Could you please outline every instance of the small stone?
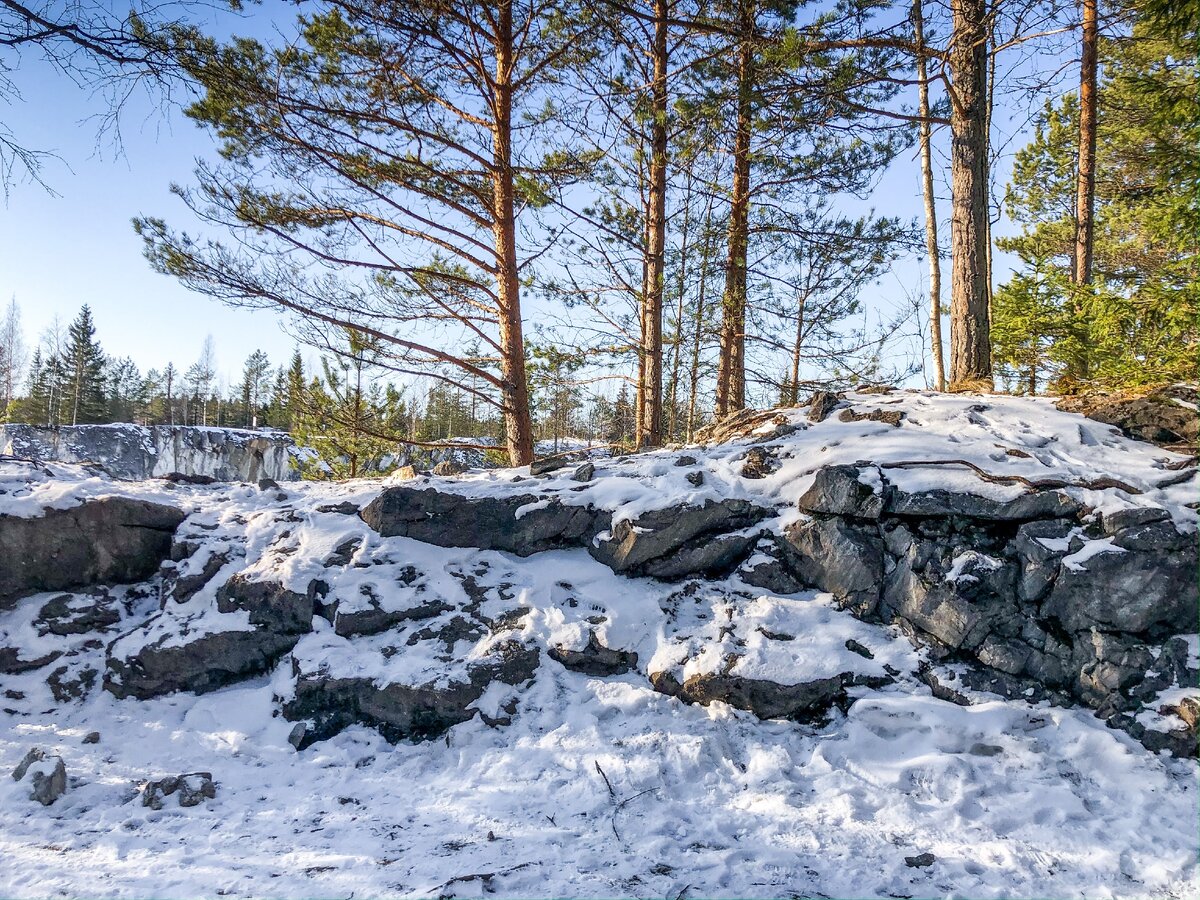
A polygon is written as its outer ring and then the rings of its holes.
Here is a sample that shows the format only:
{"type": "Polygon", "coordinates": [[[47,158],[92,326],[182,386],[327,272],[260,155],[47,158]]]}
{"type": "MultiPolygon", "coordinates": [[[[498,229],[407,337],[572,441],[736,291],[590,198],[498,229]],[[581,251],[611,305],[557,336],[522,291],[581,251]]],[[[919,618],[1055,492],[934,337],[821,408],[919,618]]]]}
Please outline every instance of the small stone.
{"type": "Polygon", "coordinates": [[[288,736],[288,741],[295,749],[301,749],[303,743],[308,730],[305,722],[298,722],[292,728],[288,736]]]}
{"type": "Polygon", "coordinates": [[[567,458],[560,456],[553,456],[534,460],[530,465],[530,474],[534,476],[540,476],[560,469],[564,467],[569,463],[567,458]]]}
{"type": "Polygon", "coordinates": [[[690,472],[685,476],[687,481],[694,486],[700,487],[704,482],[704,472],[697,470],[699,471],[690,472]]]}
{"type": "Polygon", "coordinates": [[[31,786],[30,797],[45,806],[49,806],[66,791],[67,783],[65,764],[60,756],[48,754],[39,746],[30,749],[12,774],[13,779],[18,782],[30,775],[31,786]]]}
{"type": "Polygon", "coordinates": [[[590,462],[585,462],[576,469],[572,475],[572,480],[579,482],[587,482],[591,481],[595,473],[595,465],[590,462]]]}
{"type": "Polygon", "coordinates": [[[89,744],[98,744],[100,740],[100,733],[97,731],[90,732],[83,738],[82,743],[86,745],[89,744]]]}
{"type": "Polygon", "coordinates": [[[915,856],[905,857],[905,865],[912,868],[918,868],[929,867],[935,862],[936,858],[932,853],[926,852],[915,856]]]}
{"type": "Polygon", "coordinates": [[[199,772],[182,775],[178,777],[179,806],[187,808],[197,806],[206,799],[214,799],[216,795],[216,789],[209,772],[199,772]]]}
{"type": "Polygon", "coordinates": [[[750,448],[745,456],[741,473],[742,477],[749,479],[761,479],[772,473],[777,467],[775,460],[765,448],[758,446],[750,448]]]}
{"type": "Polygon", "coordinates": [[[1178,716],[1194,731],[1200,730],[1200,698],[1189,696],[1182,698],[1178,705],[1178,716]]]}
{"type": "Polygon", "coordinates": [[[816,391],[810,399],[807,417],[812,422],[822,422],[840,402],[840,397],[834,393],[826,391],[816,391]]]}
{"type": "Polygon", "coordinates": [[[874,654],[866,647],[854,639],[848,639],[845,643],[846,649],[867,659],[874,659],[874,654]]]}
{"type": "Polygon", "coordinates": [[[393,471],[389,476],[389,480],[394,481],[401,481],[412,480],[418,477],[418,473],[415,467],[411,465],[404,465],[393,471]]]}
{"type": "Polygon", "coordinates": [[[486,839],[490,842],[496,841],[496,838],[493,831],[489,830],[487,834],[486,839]]]}
{"type": "Polygon", "coordinates": [[[435,465],[431,471],[434,476],[455,476],[463,473],[467,469],[464,465],[454,460],[444,460],[435,465]]]}
{"type": "Polygon", "coordinates": [[[986,757],[993,757],[999,755],[1003,752],[1003,748],[999,746],[977,742],[972,745],[968,752],[972,755],[986,757]]]}
{"type": "Polygon", "coordinates": [[[257,482],[258,489],[263,492],[270,490],[279,490],[280,486],[274,479],[264,478],[257,482]]]}
{"type": "Polygon", "coordinates": [[[697,460],[694,456],[688,455],[682,455],[677,458],[674,464],[677,467],[682,467],[693,466],[697,464],[697,460]]]}

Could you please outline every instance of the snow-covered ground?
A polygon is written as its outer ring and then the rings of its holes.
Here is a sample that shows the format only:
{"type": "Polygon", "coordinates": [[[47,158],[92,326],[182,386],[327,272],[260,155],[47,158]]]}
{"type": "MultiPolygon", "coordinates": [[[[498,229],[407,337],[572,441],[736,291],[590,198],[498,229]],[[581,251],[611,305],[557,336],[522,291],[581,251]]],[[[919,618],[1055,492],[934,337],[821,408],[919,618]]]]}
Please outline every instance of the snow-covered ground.
{"type": "MultiPolygon", "coordinates": [[[[42,668],[0,678],[0,897],[624,896],[693,897],[1197,897],[1200,789],[1196,762],[1153,753],[1085,710],[1005,700],[960,686],[953,666],[936,666],[939,677],[976,702],[965,707],[937,699],[914,673],[925,659],[896,629],[858,621],[817,591],[778,596],[732,576],[695,587],[618,576],[578,548],[518,557],[493,551],[436,547],[375,533],[358,518],[328,510],[342,501],[362,506],[379,492],[379,482],[286,485],[281,492],[248,486],[121,486],[62,465],[48,478],[7,463],[0,471],[0,513],[26,515],[114,492],[174,503],[193,513],[182,529],[206,535],[207,547],[236,546],[225,571],[170,615],[201,627],[227,574],[249,569],[301,590],[318,571],[332,572],[332,599],[376,598],[386,612],[441,597],[456,613],[469,574],[487,612],[526,610],[512,633],[543,652],[532,682],[519,690],[493,683],[476,704],[485,713],[430,741],[391,743],[360,725],[297,752],[278,706],[293,688],[293,665],[385,680],[446,673],[424,648],[380,635],[343,638],[322,617],[270,674],[206,694],[118,700],[96,684],[80,701],[57,702],[42,668]],[[723,704],[690,705],[652,689],[645,672],[705,673],[732,664],[734,675],[793,683],[848,671],[867,676],[899,672],[892,685],[848,688],[855,703],[815,724],[761,719],[723,704]],[[580,646],[593,630],[605,644],[638,653],[639,669],[603,679],[569,671],[544,653],[552,645],[580,646]],[[69,791],[49,808],[28,799],[29,787],[5,776],[34,745],[64,757],[69,791]],[[146,779],[211,771],[218,795],[196,807],[144,808],[137,789],[146,779]],[[334,570],[327,559],[352,541],[351,558],[334,570]]],[[[706,477],[697,487],[668,452],[597,463],[597,477],[582,488],[568,470],[535,483],[567,502],[590,503],[631,516],[679,502],[740,497],[775,506],[786,519],[818,467],[836,462],[961,458],[995,473],[1081,482],[1117,477],[1143,493],[1067,489],[1099,509],[1150,503],[1167,506],[1181,528],[1195,528],[1195,484],[1168,485],[1179,457],[1035,401],[973,398],[911,396],[901,427],[873,421],[808,423],[796,411],[778,471],[753,481],[739,476],[746,443],[687,450],[706,477]]],[[[104,667],[103,641],[147,641],[140,628],[160,612],[156,580],[109,593],[119,621],[102,636],[39,634],[34,618],[54,594],[26,598],[0,616],[0,644],[21,645],[28,657],[60,649],[69,675],[104,667]]],[[[1009,498],[1016,487],[981,481],[969,468],[888,469],[888,479],[1009,498]]],[[[503,470],[430,481],[439,488],[478,494],[522,493],[532,485],[527,474],[503,470]]],[[[465,664],[493,638],[454,646],[453,658],[465,664]]],[[[895,396],[861,396],[855,409],[891,409],[895,396]]]]}

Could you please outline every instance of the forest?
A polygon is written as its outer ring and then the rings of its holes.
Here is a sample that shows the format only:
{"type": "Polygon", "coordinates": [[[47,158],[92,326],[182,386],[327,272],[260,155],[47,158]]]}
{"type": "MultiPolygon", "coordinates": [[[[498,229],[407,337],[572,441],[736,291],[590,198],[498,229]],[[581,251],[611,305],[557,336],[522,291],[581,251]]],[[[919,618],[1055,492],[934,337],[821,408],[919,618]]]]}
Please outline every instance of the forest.
{"type": "MultiPolygon", "coordinates": [[[[500,441],[513,465],[531,461],[535,440],[573,435],[637,450],[692,439],[701,427],[747,408],[795,404],[818,388],[879,384],[1057,394],[1123,390],[1195,379],[1200,290],[1198,278],[1196,12],[1170,2],[960,2],[716,0],[306,3],[277,22],[275,37],[216,37],[187,3],[117,15],[104,5],[78,7],[69,23],[46,10],[5,3],[0,29],[5,46],[36,47],[114,105],[128,84],[149,85],[219,140],[220,154],[171,187],[187,212],[135,218],[149,265],[197,292],[234,306],[273,310],[319,359],[307,372],[300,353],[280,367],[256,351],[238,378],[218,379],[211,340],[194,363],[141,373],[135,361],[104,356],[89,308],[34,340],[23,335],[15,299],[0,325],[0,416],[47,426],[113,421],[339,431],[391,444],[471,437],[500,441]],[[888,172],[919,168],[924,220],[886,216],[888,172]],[[884,308],[864,294],[902,259],[920,258],[926,282],[884,308]],[[997,126],[992,114],[1015,95],[1029,116],[997,126]],[[1000,279],[995,256],[1014,261],[1000,279]]],[[[41,178],[38,155],[0,131],[3,178],[41,178]]],[[[19,65],[0,77],[19,86],[19,65]]]]}

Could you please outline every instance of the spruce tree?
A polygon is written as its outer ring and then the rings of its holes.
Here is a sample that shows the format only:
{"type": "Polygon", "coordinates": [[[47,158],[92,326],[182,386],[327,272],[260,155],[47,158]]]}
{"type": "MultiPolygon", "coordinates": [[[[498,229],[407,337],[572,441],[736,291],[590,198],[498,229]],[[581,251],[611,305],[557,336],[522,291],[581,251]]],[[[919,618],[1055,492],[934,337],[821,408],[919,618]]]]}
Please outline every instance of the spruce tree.
{"type": "Polygon", "coordinates": [[[61,420],[63,424],[78,425],[104,422],[107,418],[105,374],[105,356],[95,337],[96,330],[90,308],[85,304],[70,325],[62,359],[58,393],[61,397],[61,420]]]}

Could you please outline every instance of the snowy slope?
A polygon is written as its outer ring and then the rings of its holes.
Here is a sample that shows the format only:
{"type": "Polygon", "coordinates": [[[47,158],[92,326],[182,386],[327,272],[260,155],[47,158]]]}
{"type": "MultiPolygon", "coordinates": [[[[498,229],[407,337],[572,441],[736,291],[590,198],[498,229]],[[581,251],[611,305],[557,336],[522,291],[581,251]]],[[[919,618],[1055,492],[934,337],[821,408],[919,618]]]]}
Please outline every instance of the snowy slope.
{"type": "MultiPolygon", "coordinates": [[[[55,465],[53,478],[13,468],[0,472],[0,513],[26,515],[115,491],[185,506],[192,514],[179,532],[198,535],[202,550],[182,565],[187,574],[226,552],[220,571],[191,598],[160,615],[157,582],[107,591],[106,606],[118,620],[100,635],[43,633],[38,611],[56,595],[31,596],[0,616],[0,645],[21,647],[23,659],[62,651],[49,666],[0,677],[0,768],[11,769],[33,745],[62,755],[72,783],[50,808],[28,799],[28,785],[0,776],[0,897],[416,896],[1193,897],[1200,893],[1196,828],[1200,807],[1197,763],[1151,753],[1086,710],[1006,700],[964,688],[953,665],[934,665],[939,678],[975,702],[966,707],[935,698],[915,674],[927,658],[894,628],[859,621],[817,592],[778,596],[732,576],[687,586],[616,575],[579,548],[518,557],[493,551],[434,547],[401,537],[383,538],[337,504],[364,505],[381,490],[378,482],[288,485],[278,492],[241,484],[181,488],[117,485],[70,467],[55,465]],[[305,670],[378,681],[450,678],[486,651],[496,635],[466,638],[443,654],[415,637],[426,620],[406,621],[376,635],[343,636],[321,617],[269,674],[205,694],[118,700],[95,684],[78,700],[56,700],[46,672],[65,665],[59,684],[104,667],[104,643],[140,644],[245,615],[214,610],[217,587],[235,572],[274,579],[297,592],[324,576],[340,612],[405,613],[439,597],[453,617],[473,603],[480,616],[522,612],[509,632],[544,655],[531,683],[519,689],[493,683],[475,705],[483,713],[432,741],[391,743],[360,725],[297,752],[279,708],[305,670]],[[865,678],[897,671],[893,684],[848,688],[855,703],[812,724],[764,719],[721,703],[693,706],[653,690],[646,672],[692,676],[731,664],[733,674],[788,684],[849,672],[865,678]],[[590,634],[639,656],[636,670],[604,678],[569,671],[545,656],[547,647],[582,647],[590,634]],[[194,808],[143,808],[136,792],[146,778],[211,771],[218,796],[194,808]]],[[[780,470],[754,481],[739,476],[748,441],[689,450],[706,479],[694,486],[669,451],[597,464],[596,480],[580,485],[566,471],[541,480],[506,469],[430,481],[440,489],[481,496],[556,490],[564,503],[590,503],[631,517],[684,500],[748,498],[789,518],[817,467],[835,462],[963,459],[991,472],[1089,483],[1107,475],[1143,492],[1069,488],[1093,507],[1165,505],[1181,529],[1195,528],[1195,482],[1155,487],[1178,476],[1178,457],[1037,401],[916,395],[852,397],[856,410],[903,408],[901,426],[872,421],[807,423],[804,409],[785,414],[799,429],[776,439],[780,470]]],[[[1018,487],[982,481],[970,468],[888,469],[888,479],[1009,498],[1018,487]]]]}

